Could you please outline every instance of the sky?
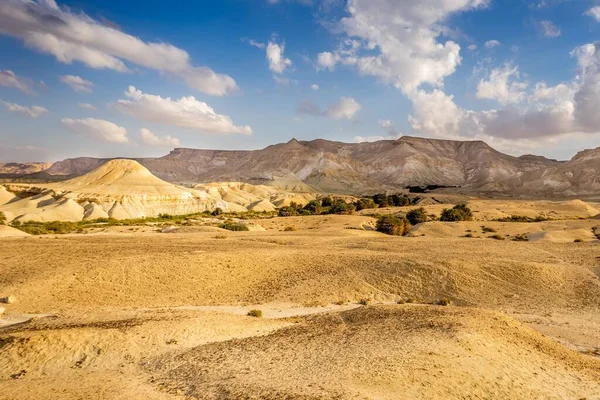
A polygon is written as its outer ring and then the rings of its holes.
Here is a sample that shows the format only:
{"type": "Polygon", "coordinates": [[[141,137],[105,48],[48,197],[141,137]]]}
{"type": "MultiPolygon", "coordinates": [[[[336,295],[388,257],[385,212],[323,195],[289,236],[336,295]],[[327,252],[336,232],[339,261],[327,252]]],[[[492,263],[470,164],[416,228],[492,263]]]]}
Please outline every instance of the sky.
{"type": "Polygon", "coordinates": [[[577,151],[600,146],[600,0],[203,0],[155,1],[127,0],[0,0],[0,162],[55,161],[70,157],[133,157],[162,156],[177,147],[216,149],[258,149],[295,138],[299,140],[326,139],[347,142],[395,139],[403,135],[455,140],[484,140],[494,148],[513,155],[537,154],[561,160],[571,158],[577,151]]]}

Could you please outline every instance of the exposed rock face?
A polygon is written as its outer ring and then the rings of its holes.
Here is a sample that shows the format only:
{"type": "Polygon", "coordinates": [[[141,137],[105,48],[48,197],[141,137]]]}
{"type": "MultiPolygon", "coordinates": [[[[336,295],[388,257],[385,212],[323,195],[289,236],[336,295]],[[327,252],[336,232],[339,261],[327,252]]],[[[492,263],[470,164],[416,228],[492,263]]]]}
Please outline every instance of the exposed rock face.
{"type": "Polygon", "coordinates": [[[256,186],[244,183],[218,183],[189,188],[178,186],[162,180],[155,176],[143,166],[134,160],[116,159],[107,161],[95,169],[79,177],[60,182],[41,185],[10,184],[6,186],[13,192],[27,192],[29,196],[17,199],[5,186],[0,186],[0,209],[10,221],[77,221],[104,218],[126,219],[152,217],[162,214],[181,215],[213,210],[218,207],[225,211],[246,211],[251,208],[260,211],[274,211],[271,201],[283,201],[289,198],[295,199],[298,203],[307,202],[316,198],[308,192],[302,195],[282,192],[266,186],[256,186]]]}
{"type": "Polygon", "coordinates": [[[31,163],[0,163],[0,174],[13,175],[17,176],[29,174],[36,173],[46,170],[52,166],[52,163],[41,163],[33,162],[31,163]]]}
{"type": "MultiPolygon", "coordinates": [[[[295,140],[254,151],[237,151],[203,150],[179,148],[164,157],[137,160],[159,178],[176,183],[231,182],[243,182],[266,185],[288,191],[309,192],[315,190],[325,192],[355,194],[429,185],[458,186],[466,190],[533,195],[586,195],[600,192],[600,180],[596,179],[600,170],[600,149],[582,151],[570,161],[562,162],[532,155],[514,157],[497,151],[481,141],[457,141],[428,139],[405,136],[397,140],[386,140],[368,143],[346,143],[318,140],[303,142],[295,140]]],[[[61,175],[75,176],[83,174],[104,163],[105,159],[79,158],[59,162],[43,173],[54,177],[61,175]]]]}

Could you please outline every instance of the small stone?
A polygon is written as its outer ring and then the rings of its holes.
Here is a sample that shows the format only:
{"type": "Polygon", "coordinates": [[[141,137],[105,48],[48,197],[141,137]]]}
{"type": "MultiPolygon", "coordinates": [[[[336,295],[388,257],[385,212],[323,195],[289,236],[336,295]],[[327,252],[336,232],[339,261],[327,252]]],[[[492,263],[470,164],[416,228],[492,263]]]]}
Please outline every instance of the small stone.
{"type": "Polygon", "coordinates": [[[8,304],[12,304],[16,302],[16,297],[13,295],[9,295],[9,296],[1,298],[0,299],[0,303],[8,304]]]}

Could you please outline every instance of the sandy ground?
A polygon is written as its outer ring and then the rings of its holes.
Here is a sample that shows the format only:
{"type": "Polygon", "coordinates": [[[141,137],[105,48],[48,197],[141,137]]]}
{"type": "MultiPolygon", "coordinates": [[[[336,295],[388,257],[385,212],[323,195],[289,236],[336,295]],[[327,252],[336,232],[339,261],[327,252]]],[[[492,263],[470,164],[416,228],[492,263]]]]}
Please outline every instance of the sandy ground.
{"type": "Polygon", "coordinates": [[[112,228],[82,235],[0,238],[0,296],[15,295],[17,302],[5,306],[4,326],[0,325],[0,399],[398,399],[600,399],[600,243],[593,234],[600,221],[573,217],[583,209],[576,203],[573,210],[562,210],[570,219],[535,223],[470,222],[466,223],[428,223],[414,228],[412,237],[389,237],[371,230],[375,220],[365,215],[280,218],[250,221],[265,228],[263,232],[224,232],[216,228],[186,227],[160,234],[155,227],[112,228]],[[262,319],[244,315],[252,308],[263,311],[262,319]],[[451,306],[431,305],[441,299],[452,300],[451,306]],[[513,241],[515,234],[531,237],[530,241],[513,241]],[[293,225],[297,231],[283,232],[285,227],[293,225]],[[484,232],[483,225],[497,232],[484,232]]]}

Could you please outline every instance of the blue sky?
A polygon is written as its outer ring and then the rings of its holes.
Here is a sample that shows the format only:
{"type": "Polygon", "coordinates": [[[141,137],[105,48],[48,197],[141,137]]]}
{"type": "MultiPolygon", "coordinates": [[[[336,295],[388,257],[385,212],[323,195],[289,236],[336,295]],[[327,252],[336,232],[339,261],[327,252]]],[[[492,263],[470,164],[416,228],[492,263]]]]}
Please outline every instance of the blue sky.
{"type": "Polygon", "coordinates": [[[536,153],[559,159],[569,159],[576,151],[600,145],[600,2],[581,0],[504,0],[283,0],[157,1],[5,0],[0,6],[0,161],[52,161],[75,156],[160,156],[174,147],[233,149],[255,149],[296,138],[303,140],[322,138],[347,142],[396,138],[402,134],[445,139],[483,140],[502,151],[514,154],[536,153]]]}

